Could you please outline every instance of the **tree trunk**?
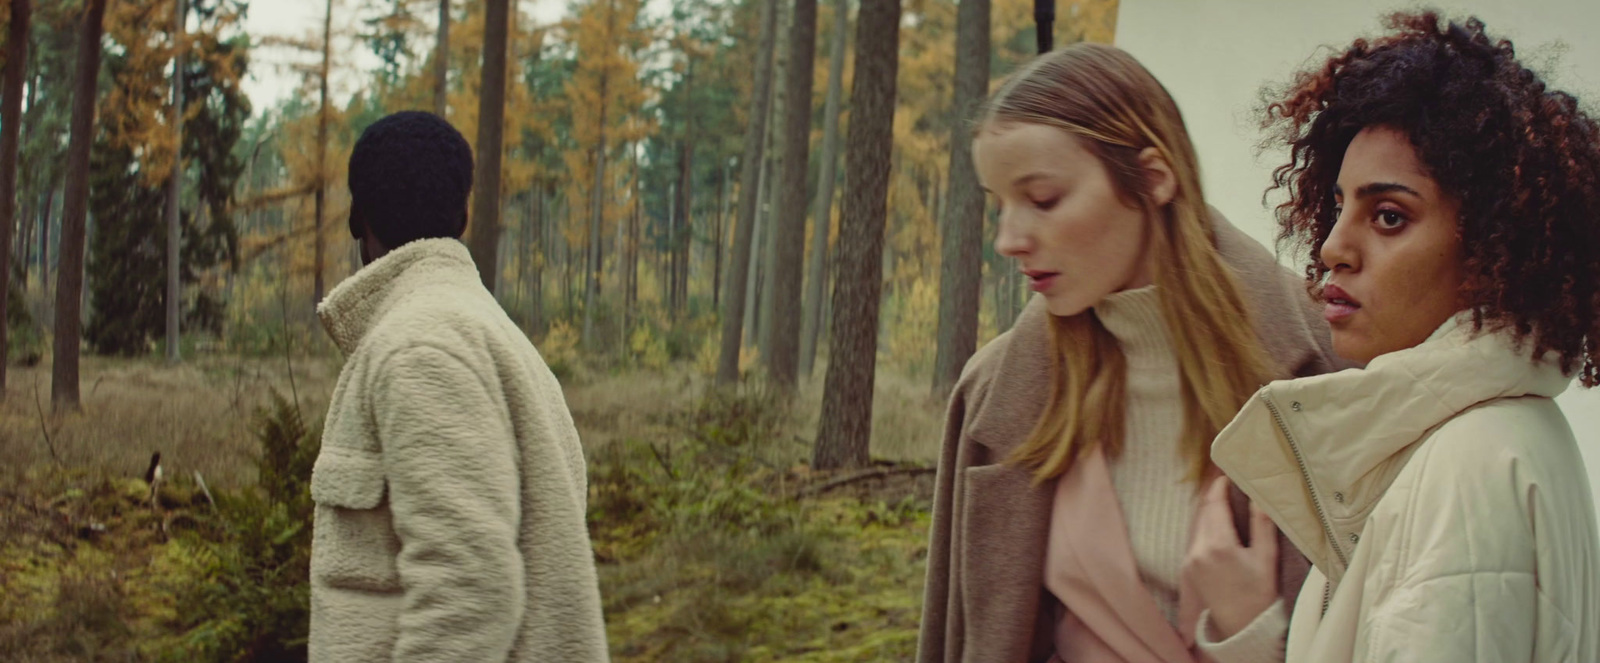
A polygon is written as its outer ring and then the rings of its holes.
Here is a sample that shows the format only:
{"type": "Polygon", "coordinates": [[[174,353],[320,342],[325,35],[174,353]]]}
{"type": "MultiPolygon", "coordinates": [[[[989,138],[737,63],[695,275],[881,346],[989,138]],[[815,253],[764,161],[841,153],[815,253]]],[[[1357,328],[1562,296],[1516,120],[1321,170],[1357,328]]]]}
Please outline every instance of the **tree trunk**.
{"type": "Polygon", "coordinates": [[[868,464],[882,272],[882,253],[892,150],[901,0],[862,0],[857,29],[855,74],[852,89],[852,116],[847,143],[846,173],[852,184],[845,196],[841,224],[838,280],[835,287],[831,347],[813,466],[821,470],[868,464]]]}
{"type": "Polygon", "coordinates": [[[333,0],[327,0],[324,27],[323,59],[320,70],[320,101],[319,105],[316,179],[316,188],[314,196],[314,268],[313,305],[319,304],[324,296],[325,239],[323,235],[327,181],[326,150],[328,139],[328,95],[331,58],[331,23],[333,8],[333,0]]]}
{"type": "Polygon", "coordinates": [[[771,380],[779,389],[792,390],[798,387],[800,325],[802,264],[804,256],[807,186],[811,121],[817,5],[817,0],[796,0],[790,35],[790,51],[786,73],[786,109],[783,135],[784,145],[778,190],[778,202],[773,236],[775,251],[772,274],[772,308],[770,352],[766,363],[771,380]]]}
{"type": "Polygon", "coordinates": [[[720,310],[721,294],[721,286],[724,246],[727,240],[725,223],[728,209],[728,182],[727,165],[723,164],[719,168],[720,174],[717,194],[719,202],[715,218],[714,227],[712,291],[713,303],[713,310],[720,310]]]}
{"type": "Polygon", "coordinates": [[[678,223],[677,216],[678,211],[677,198],[677,182],[668,182],[668,191],[667,200],[668,204],[665,246],[657,251],[658,266],[657,270],[660,302],[670,310],[672,306],[672,277],[675,273],[673,262],[675,258],[675,254],[672,249],[674,236],[676,235],[678,223]]]}
{"type": "Polygon", "coordinates": [[[50,301],[51,292],[49,239],[55,205],[56,186],[51,184],[47,193],[40,228],[39,252],[40,286],[41,294],[44,301],[50,301]]]}
{"type": "Polygon", "coordinates": [[[0,101],[0,401],[5,400],[9,325],[7,315],[12,272],[12,237],[16,222],[16,201],[19,143],[21,135],[22,97],[26,67],[31,6],[29,0],[11,0],[8,38],[0,101]]]}
{"type": "Polygon", "coordinates": [[[1020,285],[1018,281],[1018,272],[1010,259],[999,256],[996,260],[1000,266],[999,275],[997,279],[997,288],[999,292],[997,299],[997,322],[999,330],[1003,332],[1010,329],[1016,318],[1021,307],[1020,285]]]}
{"type": "Polygon", "coordinates": [[[1038,54],[1044,54],[1053,50],[1053,25],[1055,20],[1056,0],[1034,0],[1034,15],[1036,26],[1036,41],[1038,54]]]}
{"type": "Polygon", "coordinates": [[[830,72],[824,118],[825,125],[818,181],[818,191],[813,206],[813,232],[804,307],[799,374],[807,379],[813,375],[817,346],[820,334],[823,303],[826,296],[829,271],[828,253],[838,144],[838,130],[842,92],[842,77],[848,26],[849,0],[837,0],[830,52],[830,72]]]}
{"type": "MultiPolygon", "coordinates": [[[[22,286],[24,290],[28,288],[32,263],[33,238],[35,234],[40,211],[33,208],[36,203],[33,199],[38,193],[31,190],[23,195],[29,199],[22,209],[22,217],[24,228],[19,237],[21,245],[17,246],[22,266],[22,286]]],[[[21,123],[22,133],[18,138],[19,152],[21,142],[33,134],[37,126],[40,114],[34,111],[38,98],[39,77],[37,62],[25,61],[24,77],[27,87],[26,105],[23,111],[24,118],[21,123]]],[[[28,182],[32,183],[34,178],[28,178],[28,182]]],[[[50,183],[43,183],[48,188],[50,183]]],[[[17,187],[18,192],[23,187],[17,187]]]]}
{"type": "Polygon", "coordinates": [[[953,93],[953,123],[951,127],[949,181],[942,219],[942,264],[940,282],[938,335],[932,392],[935,399],[946,399],[976,347],[982,264],[982,234],[984,223],[984,195],[978,183],[971,155],[970,124],[987,94],[990,65],[990,0],[962,0],[958,10],[957,43],[953,93]]]}
{"type": "Polygon", "coordinates": [[[542,184],[536,183],[532,196],[532,207],[531,214],[532,226],[529,230],[529,238],[537,238],[537,243],[525,248],[522,259],[531,261],[531,270],[527,277],[530,293],[528,307],[528,326],[530,334],[537,335],[542,333],[544,324],[543,305],[543,273],[550,247],[544,240],[544,234],[546,203],[546,193],[542,184]]]}
{"type": "Polygon", "coordinates": [[[17,260],[21,267],[21,289],[26,290],[29,286],[30,274],[32,266],[33,248],[32,239],[36,229],[38,211],[32,208],[36,203],[30,202],[20,209],[19,216],[21,226],[18,231],[13,260],[17,260]]]}
{"type": "Polygon", "coordinates": [[[763,0],[758,52],[749,119],[744,141],[739,192],[739,210],[735,228],[732,260],[722,299],[726,306],[722,316],[722,329],[716,385],[723,386],[734,384],[739,378],[739,360],[742,344],[743,320],[746,309],[746,295],[755,223],[755,215],[759,194],[759,183],[766,119],[770,101],[771,72],[777,0],[763,0]]]}
{"type": "MultiPolygon", "coordinates": [[[[573,268],[575,262],[572,247],[563,236],[562,249],[564,260],[561,274],[562,280],[562,293],[564,300],[564,313],[569,319],[576,307],[573,268]]],[[[587,255],[585,252],[585,260],[587,255]]]]}
{"type": "Polygon", "coordinates": [[[486,289],[495,293],[498,276],[498,253],[501,231],[501,166],[502,162],[506,89],[507,51],[510,0],[488,0],[485,10],[485,39],[483,51],[482,83],[480,93],[478,114],[477,157],[472,216],[471,251],[486,289]]]}
{"type": "Polygon", "coordinates": [[[768,158],[765,166],[762,222],[763,226],[763,245],[761,249],[757,315],[755,332],[759,357],[764,366],[768,366],[771,349],[774,308],[774,267],[778,250],[777,235],[778,201],[783,185],[779,178],[780,166],[785,156],[785,119],[789,103],[786,84],[789,61],[790,28],[793,23],[793,8],[788,6],[779,17],[774,70],[773,106],[768,126],[768,158]]]}
{"type": "Polygon", "coordinates": [[[607,114],[606,106],[608,87],[607,74],[602,73],[600,84],[599,139],[595,148],[595,168],[591,192],[592,204],[587,250],[588,254],[584,301],[584,320],[581,340],[584,348],[592,348],[594,316],[601,276],[602,262],[602,239],[604,196],[603,188],[606,157],[605,125],[607,114]]]}
{"type": "Polygon", "coordinates": [[[638,280],[638,267],[642,205],[638,153],[636,149],[630,150],[633,181],[632,193],[633,206],[629,215],[625,248],[624,281],[625,294],[624,317],[624,331],[630,330],[637,304],[638,280]]]}
{"type": "Polygon", "coordinates": [[[180,362],[180,315],[181,293],[180,271],[181,221],[183,120],[184,116],[183,75],[184,70],[183,45],[186,14],[185,0],[176,0],[173,37],[178,49],[174,57],[172,124],[176,140],[173,166],[167,188],[166,223],[167,228],[166,321],[166,360],[170,363],[180,362]]]}
{"type": "Polygon", "coordinates": [[[685,110],[685,133],[680,155],[678,195],[678,211],[679,227],[671,245],[676,255],[672,283],[673,298],[672,315],[674,319],[678,319],[687,305],[689,269],[689,248],[693,231],[692,214],[692,179],[694,152],[695,147],[693,91],[693,60],[689,61],[686,70],[684,98],[685,110]]]}
{"type": "MultiPolygon", "coordinates": [[[[765,221],[766,215],[758,210],[750,248],[751,254],[747,277],[748,286],[742,295],[745,299],[744,319],[742,323],[746,334],[753,344],[759,345],[759,341],[757,321],[760,301],[761,277],[761,269],[764,258],[765,236],[768,231],[765,221]]],[[[764,165],[755,191],[762,207],[767,199],[767,190],[770,186],[770,176],[764,165]]]]}
{"type": "Polygon", "coordinates": [[[449,35],[451,19],[451,0],[439,0],[439,16],[435,51],[434,92],[434,111],[441,118],[447,117],[448,101],[449,35]]]}
{"type": "Polygon", "coordinates": [[[79,384],[79,361],[82,321],[80,315],[83,295],[85,230],[88,204],[90,151],[93,139],[103,23],[107,0],[87,0],[78,39],[67,163],[54,329],[52,380],[52,404],[55,409],[81,410],[79,384]]]}

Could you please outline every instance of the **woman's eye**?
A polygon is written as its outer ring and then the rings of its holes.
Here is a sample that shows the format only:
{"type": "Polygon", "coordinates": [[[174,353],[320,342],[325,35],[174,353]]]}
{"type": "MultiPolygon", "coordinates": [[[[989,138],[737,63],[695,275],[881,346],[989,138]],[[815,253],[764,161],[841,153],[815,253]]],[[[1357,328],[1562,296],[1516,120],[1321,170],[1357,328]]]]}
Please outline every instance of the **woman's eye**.
{"type": "Polygon", "coordinates": [[[1409,220],[1403,214],[1395,210],[1379,210],[1374,221],[1381,229],[1388,230],[1397,230],[1409,220]]]}
{"type": "Polygon", "coordinates": [[[1036,208],[1042,211],[1048,211],[1056,207],[1059,203],[1061,199],[1060,197],[1053,197],[1040,200],[1036,200],[1032,201],[1036,208]]]}

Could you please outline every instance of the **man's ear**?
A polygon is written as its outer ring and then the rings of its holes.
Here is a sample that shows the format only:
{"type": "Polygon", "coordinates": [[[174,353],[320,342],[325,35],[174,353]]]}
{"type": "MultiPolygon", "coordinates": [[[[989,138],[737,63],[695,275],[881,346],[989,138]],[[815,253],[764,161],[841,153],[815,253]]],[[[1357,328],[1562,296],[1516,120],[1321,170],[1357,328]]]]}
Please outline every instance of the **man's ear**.
{"type": "Polygon", "coordinates": [[[362,239],[366,229],[362,213],[359,211],[359,207],[353,205],[348,216],[348,228],[352,238],[358,241],[362,239]]]}
{"type": "Polygon", "coordinates": [[[460,220],[454,236],[458,239],[463,237],[468,224],[469,217],[467,209],[463,209],[461,213],[460,220]]]}
{"type": "Polygon", "coordinates": [[[1155,147],[1147,147],[1140,152],[1139,157],[1140,166],[1145,172],[1148,184],[1148,190],[1151,201],[1156,207],[1166,206],[1175,196],[1177,183],[1175,174],[1167,160],[1155,147]]]}

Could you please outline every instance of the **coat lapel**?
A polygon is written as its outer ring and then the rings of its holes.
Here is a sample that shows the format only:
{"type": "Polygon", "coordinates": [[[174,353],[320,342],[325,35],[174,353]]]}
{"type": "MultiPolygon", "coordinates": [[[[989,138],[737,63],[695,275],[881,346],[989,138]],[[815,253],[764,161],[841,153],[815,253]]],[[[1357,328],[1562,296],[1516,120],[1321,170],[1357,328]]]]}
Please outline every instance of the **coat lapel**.
{"type": "Polygon", "coordinates": [[[1138,574],[1123,512],[1117,499],[1103,452],[1096,448],[1084,456],[1056,484],[1049,546],[1053,556],[1046,563],[1046,583],[1097,639],[1123,659],[1190,663],[1193,659],[1184,640],[1162,614],[1138,574]]]}

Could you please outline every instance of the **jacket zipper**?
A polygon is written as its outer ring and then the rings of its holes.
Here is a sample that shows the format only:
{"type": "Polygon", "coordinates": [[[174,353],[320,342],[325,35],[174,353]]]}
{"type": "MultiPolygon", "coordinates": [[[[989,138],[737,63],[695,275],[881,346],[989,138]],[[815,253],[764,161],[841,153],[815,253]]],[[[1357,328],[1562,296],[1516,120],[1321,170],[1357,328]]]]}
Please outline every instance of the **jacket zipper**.
{"type": "MultiPolygon", "coordinates": [[[[1319,497],[1311,481],[1310,474],[1300,447],[1287,426],[1278,408],[1268,395],[1264,387],[1259,393],[1260,398],[1269,410],[1276,424],[1291,448],[1308,491],[1320,523],[1337,559],[1342,566],[1348,566],[1348,561],[1327,518],[1319,497]]],[[[1322,606],[1322,615],[1325,616],[1331,600],[1331,580],[1325,578],[1322,606]]]]}

